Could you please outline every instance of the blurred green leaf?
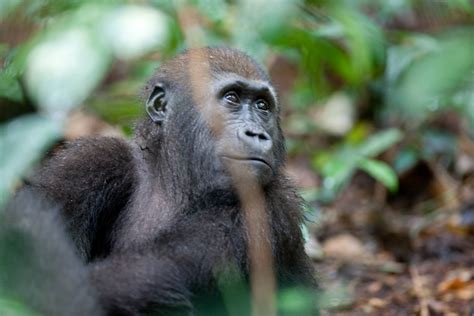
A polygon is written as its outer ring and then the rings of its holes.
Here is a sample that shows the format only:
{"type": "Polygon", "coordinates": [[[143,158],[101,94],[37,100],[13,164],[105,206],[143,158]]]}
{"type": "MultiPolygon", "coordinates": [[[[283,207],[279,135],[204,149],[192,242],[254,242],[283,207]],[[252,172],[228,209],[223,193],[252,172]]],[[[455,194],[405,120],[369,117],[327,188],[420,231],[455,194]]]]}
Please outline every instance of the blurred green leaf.
{"type": "MultiPolygon", "coordinates": [[[[320,188],[312,187],[313,188],[302,189],[298,191],[303,200],[302,206],[304,211],[304,218],[305,222],[309,222],[313,224],[317,222],[321,221],[321,215],[322,217],[321,211],[317,204],[313,202],[320,201],[325,203],[325,196],[320,188]]],[[[303,235],[308,233],[306,225],[303,223],[304,227],[302,227],[303,235]]]]}
{"type": "Polygon", "coordinates": [[[258,60],[263,61],[270,48],[266,45],[266,41],[261,40],[278,36],[287,24],[281,22],[291,18],[297,11],[297,6],[298,0],[274,0],[270,6],[266,0],[244,0],[236,3],[235,12],[231,21],[232,25],[230,26],[231,40],[232,44],[243,49],[258,60]],[[262,18],[262,12],[265,12],[265,18],[262,18]]]}
{"type": "Polygon", "coordinates": [[[25,76],[25,83],[31,95],[40,107],[52,115],[63,118],[67,112],[83,102],[102,79],[110,62],[110,56],[108,50],[96,40],[90,30],[85,27],[72,27],[52,35],[34,47],[29,56],[25,76]]]}
{"type": "Polygon", "coordinates": [[[339,309],[350,306],[354,301],[354,297],[346,285],[342,284],[336,284],[325,290],[317,294],[316,299],[318,307],[324,310],[339,309]]]}
{"type": "Polygon", "coordinates": [[[394,163],[394,168],[398,174],[404,173],[406,171],[415,166],[415,165],[419,159],[420,154],[419,153],[419,152],[413,149],[407,148],[405,148],[401,150],[400,151],[396,157],[394,163]]]}
{"type": "Polygon", "coordinates": [[[7,316],[38,316],[38,314],[32,311],[24,305],[14,300],[3,297],[0,297],[0,315],[7,316]]]}
{"type": "Polygon", "coordinates": [[[323,191],[321,194],[324,199],[333,199],[339,191],[345,187],[352,177],[358,167],[367,172],[373,177],[385,185],[391,190],[397,190],[397,177],[395,173],[389,166],[382,162],[373,160],[368,158],[377,156],[397,142],[402,139],[402,133],[397,129],[389,129],[371,136],[360,144],[356,145],[351,145],[347,144],[339,148],[332,152],[319,152],[312,160],[313,166],[320,171],[323,177],[323,191]]]}
{"type": "Polygon", "coordinates": [[[473,14],[474,12],[474,8],[472,4],[472,1],[468,0],[453,0],[445,2],[445,4],[453,9],[458,9],[463,10],[469,13],[473,14]]]}
{"type": "Polygon", "coordinates": [[[366,15],[362,14],[356,10],[348,10],[344,8],[337,7],[332,13],[344,27],[345,38],[349,47],[351,56],[350,61],[350,71],[347,78],[348,82],[354,84],[360,84],[366,80],[371,78],[371,74],[374,72],[376,64],[381,64],[384,57],[385,45],[384,38],[381,31],[378,26],[369,19],[366,15]]]}
{"type": "Polygon", "coordinates": [[[314,315],[315,302],[313,295],[315,294],[307,289],[294,287],[296,288],[284,289],[278,293],[278,300],[279,310],[282,314],[287,315],[298,315],[302,316],[307,315],[314,315]]]}
{"type": "Polygon", "coordinates": [[[20,4],[23,0],[2,0],[0,3],[0,18],[1,18],[5,17],[13,12],[20,4]]]}
{"type": "Polygon", "coordinates": [[[93,109],[99,116],[103,118],[107,121],[113,124],[117,124],[124,125],[130,124],[144,113],[144,107],[139,105],[135,99],[125,97],[119,98],[111,98],[107,97],[96,98],[92,99],[89,104],[89,108],[93,109]]]}
{"type": "Polygon", "coordinates": [[[109,123],[124,125],[131,125],[133,121],[144,113],[144,107],[137,96],[137,91],[141,90],[143,86],[143,82],[148,79],[148,75],[144,78],[140,73],[138,76],[140,80],[129,78],[130,79],[115,82],[107,87],[103,92],[93,95],[88,101],[87,106],[109,123]]]}
{"type": "Polygon", "coordinates": [[[357,163],[358,167],[366,172],[378,181],[385,185],[389,190],[393,192],[398,189],[398,179],[396,174],[391,167],[383,162],[371,159],[359,159],[357,163]]]}
{"type": "MultiPolygon", "coordinates": [[[[230,316],[249,315],[251,307],[250,304],[250,290],[248,285],[242,277],[237,266],[233,264],[227,264],[223,269],[222,273],[217,276],[217,284],[223,299],[228,315],[230,316]]],[[[215,313],[213,302],[209,300],[208,304],[201,304],[204,308],[204,315],[211,315],[215,313]],[[205,312],[206,307],[210,309],[205,312]]]]}
{"type": "Polygon", "coordinates": [[[201,13],[205,16],[210,18],[214,22],[222,22],[227,16],[229,8],[227,1],[223,0],[194,0],[193,2],[201,13]]]}
{"type": "MultiPolygon", "coordinates": [[[[8,5],[13,3],[14,7],[10,6],[10,10],[6,11],[6,15],[13,13],[16,10],[20,10],[23,15],[36,21],[40,21],[43,19],[49,19],[52,17],[57,16],[70,10],[74,10],[88,3],[113,3],[117,4],[125,0],[33,0],[2,0],[2,4],[4,1],[8,5]]],[[[0,4],[0,13],[2,8],[0,4]]]]}
{"type": "Polygon", "coordinates": [[[31,96],[39,105],[43,109],[53,115],[63,116],[66,112],[82,103],[99,84],[104,77],[114,55],[119,58],[126,59],[136,58],[167,42],[169,30],[169,20],[163,13],[150,7],[132,5],[110,6],[88,4],[80,7],[76,10],[62,16],[53,21],[46,32],[37,38],[27,58],[25,74],[25,80],[26,86],[31,96]]]}
{"type": "Polygon", "coordinates": [[[61,137],[62,133],[62,123],[37,115],[33,114],[20,117],[12,121],[6,123],[0,126],[0,163],[0,207],[5,203],[13,189],[15,184],[33,163],[38,160],[50,145],[61,137]]]}
{"type": "Polygon", "coordinates": [[[400,45],[395,45],[389,48],[387,54],[385,77],[386,82],[390,85],[393,85],[403,79],[402,75],[415,61],[432,52],[438,48],[438,41],[434,38],[430,36],[421,34],[409,35],[400,45]]]}
{"type": "Polygon", "coordinates": [[[328,191],[337,192],[344,187],[344,186],[352,176],[355,170],[356,164],[355,159],[355,153],[349,150],[345,150],[339,152],[324,163],[319,162],[321,172],[324,178],[323,183],[323,188],[328,191]]]}
{"type": "Polygon", "coordinates": [[[347,143],[356,145],[361,143],[367,138],[370,133],[371,127],[367,122],[359,122],[359,123],[355,125],[352,129],[345,137],[347,143]]]}
{"type": "Polygon", "coordinates": [[[446,166],[448,166],[452,163],[455,158],[458,149],[456,136],[443,130],[428,129],[422,132],[421,139],[422,146],[421,149],[421,155],[424,159],[428,160],[436,158],[438,162],[446,166]]]}
{"type": "Polygon", "coordinates": [[[402,139],[403,135],[400,130],[396,129],[390,129],[378,133],[370,137],[365,141],[358,147],[358,153],[365,157],[373,157],[378,155],[389,148],[394,144],[402,139]]]}
{"type": "Polygon", "coordinates": [[[103,34],[103,39],[107,41],[116,57],[123,59],[131,59],[136,58],[157,48],[164,45],[168,39],[169,31],[169,21],[166,15],[159,11],[149,7],[134,5],[121,6],[112,10],[104,16],[100,24],[99,28],[103,34]]]}
{"type": "Polygon", "coordinates": [[[450,32],[441,37],[437,42],[435,48],[430,48],[430,51],[419,56],[403,73],[403,80],[401,80],[393,86],[388,86],[388,104],[403,117],[412,120],[422,120],[434,111],[450,105],[450,104],[443,101],[457,92],[463,85],[467,78],[471,78],[474,72],[474,58],[471,57],[474,50],[474,28],[466,28],[450,32]]]}
{"type": "Polygon", "coordinates": [[[16,78],[12,76],[8,73],[4,71],[3,71],[1,72],[0,73],[0,97],[1,97],[12,100],[12,101],[21,102],[23,98],[23,96],[20,85],[17,78],[16,78]]]}

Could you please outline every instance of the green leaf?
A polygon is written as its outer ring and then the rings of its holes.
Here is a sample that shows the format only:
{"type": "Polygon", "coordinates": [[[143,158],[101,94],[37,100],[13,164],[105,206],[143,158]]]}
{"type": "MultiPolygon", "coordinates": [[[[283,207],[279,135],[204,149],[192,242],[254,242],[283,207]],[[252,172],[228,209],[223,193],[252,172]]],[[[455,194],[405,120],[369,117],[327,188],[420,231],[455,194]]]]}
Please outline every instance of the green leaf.
{"type": "Polygon", "coordinates": [[[394,163],[394,168],[398,174],[405,172],[416,165],[420,157],[420,153],[417,150],[409,148],[405,148],[401,150],[400,151],[396,157],[394,163]]]}
{"type": "Polygon", "coordinates": [[[349,307],[354,301],[354,295],[349,291],[349,287],[345,284],[338,283],[326,289],[317,294],[316,299],[317,306],[322,309],[326,310],[337,309],[341,309],[345,307],[349,307]]]}
{"type": "Polygon", "coordinates": [[[358,160],[357,164],[359,168],[365,171],[375,179],[380,182],[384,185],[392,192],[396,191],[398,188],[398,179],[396,174],[390,166],[383,162],[371,159],[365,159],[363,158],[358,160]]]}
{"type": "Polygon", "coordinates": [[[302,234],[304,242],[306,242],[310,239],[310,235],[309,231],[307,227],[303,222],[301,225],[300,223],[300,227],[302,234]]]}
{"type": "Polygon", "coordinates": [[[312,161],[314,167],[321,172],[324,179],[323,184],[322,196],[331,199],[349,182],[357,167],[364,169],[372,176],[392,190],[397,189],[397,177],[391,168],[385,165],[380,166],[376,160],[373,165],[371,160],[366,158],[376,156],[401,139],[402,133],[397,129],[389,129],[372,136],[359,146],[345,146],[340,148],[333,153],[323,152],[315,156],[312,161]]]}
{"type": "Polygon", "coordinates": [[[10,14],[21,4],[22,0],[2,0],[0,3],[0,18],[2,18],[2,19],[6,17],[10,14]]]}
{"type": "Polygon", "coordinates": [[[365,157],[373,157],[379,155],[390,147],[397,142],[401,140],[403,135],[401,131],[397,129],[390,129],[383,131],[376,134],[367,139],[367,140],[358,147],[358,153],[365,157]]]}
{"type": "Polygon", "coordinates": [[[453,134],[446,131],[433,129],[427,129],[422,132],[421,139],[422,143],[421,152],[423,158],[430,159],[436,156],[445,155],[452,158],[449,160],[451,160],[455,157],[458,150],[458,143],[456,135],[453,134]]]}
{"type": "Polygon", "coordinates": [[[281,290],[278,294],[278,304],[279,310],[282,314],[295,315],[314,315],[314,299],[313,294],[310,290],[303,288],[294,287],[281,290]]]}
{"type": "Polygon", "coordinates": [[[419,56],[406,68],[400,81],[388,87],[387,100],[390,107],[401,116],[414,120],[421,120],[426,118],[432,112],[447,106],[452,106],[450,102],[443,101],[450,97],[462,88],[466,81],[471,78],[474,70],[474,60],[472,57],[472,52],[474,48],[474,37],[472,36],[474,28],[466,28],[452,31],[439,39],[435,48],[424,54],[419,56]]]}
{"type": "Polygon", "coordinates": [[[321,170],[324,178],[323,182],[323,186],[324,190],[328,190],[335,194],[341,190],[348,182],[352,176],[355,170],[356,166],[353,160],[349,159],[350,155],[345,156],[342,154],[337,157],[332,157],[332,159],[325,164],[321,170]]]}
{"type": "Polygon", "coordinates": [[[62,123],[49,119],[39,115],[25,115],[0,126],[0,207],[5,203],[12,191],[16,182],[34,162],[38,160],[49,146],[61,136],[62,132],[62,123]]]}
{"type": "Polygon", "coordinates": [[[112,50],[115,56],[121,59],[132,59],[137,58],[162,46],[167,42],[169,34],[169,20],[167,16],[160,11],[150,7],[135,5],[124,5],[112,10],[104,16],[99,26],[101,33],[99,37],[105,41],[112,50]]]}
{"type": "Polygon", "coordinates": [[[88,107],[94,110],[99,116],[103,118],[108,122],[113,124],[126,125],[132,125],[133,121],[142,115],[144,111],[144,107],[138,106],[136,100],[129,97],[130,96],[117,97],[113,97],[106,95],[105,97],[93,98],[89,103],[88,107]]]}
{"type": "Polygon", "coordinates": [[[229,6],[226,0],[200,0],[198,1],[194,1],[195,5],[202,14],[214,22],[219,22],[224,21],[226,16],[229,11],[229,6]]]}
{"type": "Polygon", "coordinates": [[[11,316],[37,316],[38,314],[33,312],[24,305],[14,300],[9,299],[2,297],[0,297],[0,315],[11,316]]]}
{"type": "Polygon", "coordinates": [[[28,57],[25,75],[25,82],[30,94],[40,107],[50,113],[59,117],[64,116],[67,111],[81,104],[96,87],[105,74],[110,60],[110,56],[107,50],[95,39],[94,34],[89,28],[77,25],[47,37],[32,49],[28,57]]]}
{"type": "Polygon", "coordinates": [[[8,73],[4,71],[0,72],[0,97],[6,98],[16,102],[21,102],[23,98],[23,97],[20,85],[17,79],[8,73]]]}
{"type": "Polygon", "coordinates": [[[384,50],[385,43],[381,31],[375,23],[365,15],[355,10],[336,8],[332,13],[343,26],[345,35],[346,44],[350,50],[350,59],[349,72],[347,78],[348,82],[356,85],[364,82],[370,78],[376,64],[382,61],[385,53],[384,50]]]}
{"type": "Polygon", "coordinates": [[[403,44],[390,47],[387,52],[387,57],[385,75],[385,80],[388,85],[393,85],[397,83],[408,68],[415,62],[426,55],[436,50],[438,46],[438,41],[434,38],[427,35],[416,34],[412,35],[410,34],[409,38],[403,44]]]}

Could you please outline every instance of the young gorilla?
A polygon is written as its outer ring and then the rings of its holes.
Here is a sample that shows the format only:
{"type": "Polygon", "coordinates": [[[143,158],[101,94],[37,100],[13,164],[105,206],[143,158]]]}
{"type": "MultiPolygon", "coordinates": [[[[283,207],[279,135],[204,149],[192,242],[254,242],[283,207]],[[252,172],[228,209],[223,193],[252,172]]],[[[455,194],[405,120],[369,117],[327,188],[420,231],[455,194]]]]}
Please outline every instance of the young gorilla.
{"type": "Polygon", "coordinates": [[[67,230],[88,267],[92,284],[98,293],[100,303],[109,314],[131,315],[152,310],[164,311],[169,308],[194,313],[196,297],[217,297],[218,286],[230,268],[237,268],[240,279],[248,280],[250,263],[247,251],[248,233],[239,198],[229,168],[242,169],[241,177],[255,179],[261,189],[269,222],[272,253],[279,286],[313,286],[312,267],[304,251],[300,227],[302,216],[300,200],[282,172],[285,156],[284,141],[279,123],[280,106],[268,77],[256,62],[242,52],[226,48],[207,48],[191,50],[165,63],[144,88],[148,117],[137,124],[135,139],[129,142],[114,138],[85,139],[70,143],[44,166],[31,181],[28,189],[46,196],[60,206],[67,230]]]}

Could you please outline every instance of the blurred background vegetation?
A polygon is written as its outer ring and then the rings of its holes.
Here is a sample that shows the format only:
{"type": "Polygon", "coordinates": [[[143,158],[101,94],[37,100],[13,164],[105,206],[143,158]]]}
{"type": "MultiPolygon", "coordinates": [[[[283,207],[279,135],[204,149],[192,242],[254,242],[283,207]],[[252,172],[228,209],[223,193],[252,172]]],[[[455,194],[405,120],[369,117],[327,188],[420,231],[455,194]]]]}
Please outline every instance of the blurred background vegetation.
{"type": "MultiPolygon", "coordinates": [[[[471,0],[346,0],[272,0],[125,1],[97,0],[1,0],[0,9],[0,207],[36,163],[59,141],[95,134],[131,136],[133,121],[144,112],[138,96],[141,87],[163,60],[193,45],[226,45],[244,50],[266,66],[279,92],[284,109],[283,123],[290,157],[288,171],[308,202],[308,219],[320,218],[309,225],[308,250],[317,260],[323,256],[318,242],[348,231],[361,241],[366,257],[389,250],[390,262],[412,262],[412,255],[421,232],[426,227],[438,227],[440,218],[464,233],[462,240],[470,239],[474,220],[474,6],[471,0]],[[401,252],[404,237],[409,239],[407,252],[401,252]],[[457,224],[452,224],[450,215],[456,216],[457,224]]],[[[409,267],[392,266],[392,270],[409,271],[409,267]]],[[[472,268],[468,282],[474,280],[472,268]]],[[[412,307],[418,312],[424,307],[412,307]]],[[[413,282],[413,273],[407,277],[413,282]]],[[[347,300],[354,305],[355,298],[347,300]]]]}

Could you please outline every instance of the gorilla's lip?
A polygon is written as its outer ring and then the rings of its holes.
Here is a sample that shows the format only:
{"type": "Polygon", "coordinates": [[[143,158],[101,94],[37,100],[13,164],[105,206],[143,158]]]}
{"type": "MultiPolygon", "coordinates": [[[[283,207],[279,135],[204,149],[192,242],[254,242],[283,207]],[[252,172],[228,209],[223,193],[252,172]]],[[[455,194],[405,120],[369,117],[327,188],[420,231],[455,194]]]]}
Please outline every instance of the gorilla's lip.
{"type": "Polygon", "coordinates": [[[224,155],[221,157],[228,159],[235,160],[243,162],[255,163],[262,164],[271,169],[272,169],[271,165],[264,159],[260,157],[252,157],[254,156],[248,157],[232,156],[228,155],[224,155]]]}

